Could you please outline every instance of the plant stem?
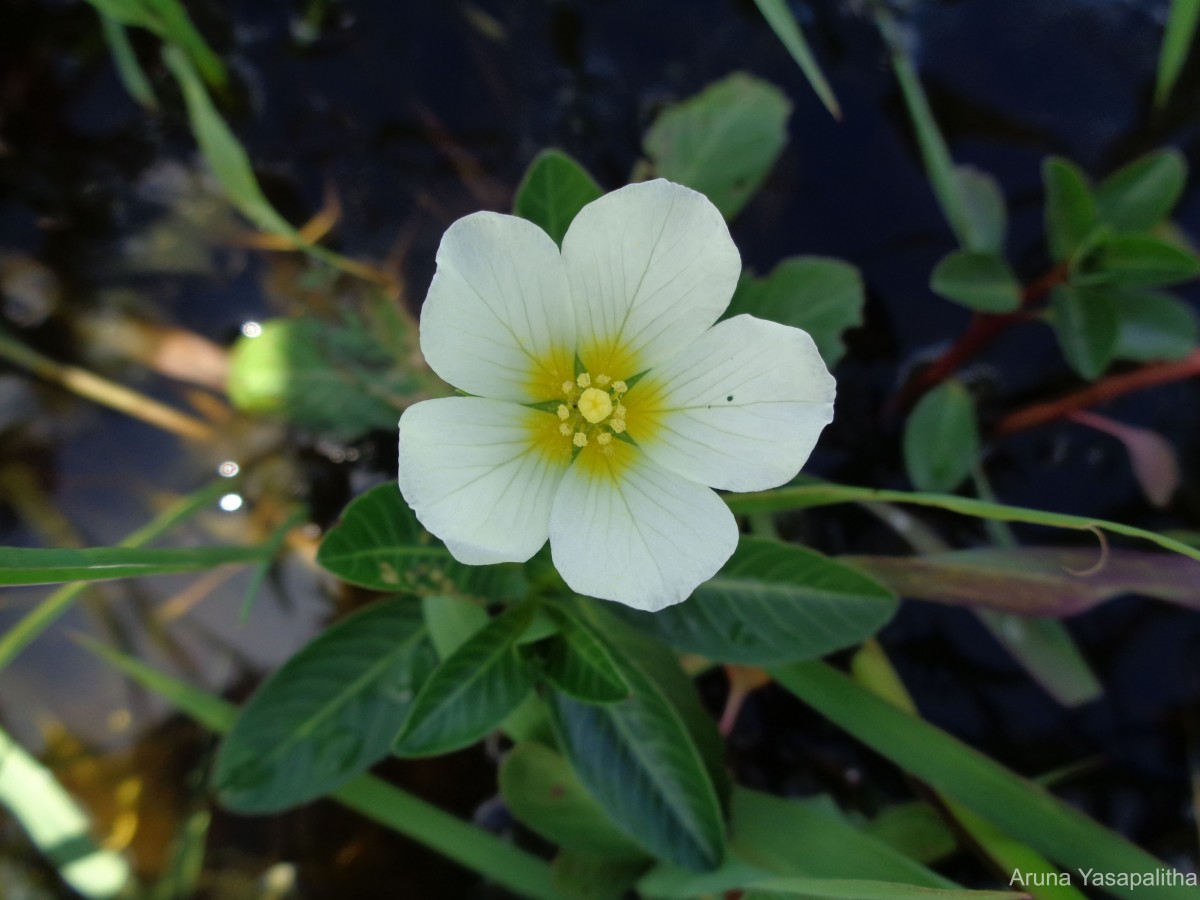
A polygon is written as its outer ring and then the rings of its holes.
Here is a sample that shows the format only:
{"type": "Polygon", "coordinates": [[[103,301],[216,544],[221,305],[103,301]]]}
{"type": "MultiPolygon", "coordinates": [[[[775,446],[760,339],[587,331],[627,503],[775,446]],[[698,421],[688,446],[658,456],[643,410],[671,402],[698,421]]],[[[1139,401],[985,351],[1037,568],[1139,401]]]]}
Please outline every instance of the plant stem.
{"type": "Polygon", "coordinates": [[[999,421],[992,433],[995,437],[1006,436],[1062,418],[1078,410],[1089,408],[1123,395],[1156,386],[1200,375],[1200,350],[1195,350],[1182,360],[1147,365],[1130,372],[1111,376],[1056,400],[1033,405],[1009,414],[999,421]]]}
{"type": "Polygon", "coordinates": [[[216,432],[209,424],[124,386],[103,378],[85,369],[60,363],[33,350],[0,329],[0,358],[19,366],[80,396],[183,437],[205,441],[215,440],[216,432]]]}
{"type": "Polygon", "coordinates": [[[907,383],[897,402],[900,409],[908,409],[925,393],[945,380],[1010,327],[1029,318],[1029,308],[1064,281],[1068,273],[1065,265],[1059,264],[1025,287],[1022,293],[1020,310],[1003,315],[975,314],[963,335],[934,362],[907,383]]]}

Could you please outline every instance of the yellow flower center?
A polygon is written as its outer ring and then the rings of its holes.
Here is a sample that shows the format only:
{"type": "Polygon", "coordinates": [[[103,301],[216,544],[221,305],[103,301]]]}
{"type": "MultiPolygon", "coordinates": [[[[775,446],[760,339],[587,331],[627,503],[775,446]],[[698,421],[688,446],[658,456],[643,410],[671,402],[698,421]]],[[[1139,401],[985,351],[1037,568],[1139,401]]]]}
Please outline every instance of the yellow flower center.
{"type": "Polygon", "coordinates": [[[612,454],[613,435],[626,431],[626,409],[621,401],[628,388],[624,381],[616,380],[605,374],[593,375],[584,371],[573,381],[564,381],[560,386],[565,399],[557,406],[558,432],[574,448],[583,449],[594,441],[603,454],[612,454]]]}

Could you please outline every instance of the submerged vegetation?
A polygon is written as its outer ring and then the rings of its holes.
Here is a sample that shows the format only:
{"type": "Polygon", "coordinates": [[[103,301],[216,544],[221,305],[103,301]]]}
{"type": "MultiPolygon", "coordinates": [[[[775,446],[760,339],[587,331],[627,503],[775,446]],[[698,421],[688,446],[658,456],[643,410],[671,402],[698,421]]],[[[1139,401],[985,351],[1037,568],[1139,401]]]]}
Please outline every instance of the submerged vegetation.
{"type": "Polygon", "coordinates": [[[282,12],[170,0],[92,0],[75,8],[20,2],[0,133],[0,428],[4,544],[0,549],[0,805],[16,828],[0,833],[0,882],[29,897],[577,897],[1034,898],[1199,896],[1195,806],[1200,523],[1197,484],[1196,206],[1187,163],[1199,110],[1189,55],[1200,3],[1082,4],[1071,14],[1124,42],[1123,16],[1152,33],[1122,140],[1086,159],[1022,121],[950,132],[961,98],[926,92],[921,39],[987,4],[865,2],[623,5],[618,28],[606,3],[455,3],[424,11],[311,1],[282,12]],[[650,194],[665,196],[680,233],[707,222],[686,265],[650,277],[688,287],[652,313],[695,344],[651,354],[633,294],[606,285],[622,327],[573,331],[529,299],[570,295],[577,317],[602,316],[584,281],[628,263],[651,215],[631,206],[597,233],[599,212],[650,194]],[[420,318],[438,239],[491,225],[565,269],[513,266],[520,302],[496,320],[510,332],[495,367],[479,364],[495,341],[482,310],[437,296],[476,246],[444,244],[427,320],[420,318]],[[512,461],[481,452],[498,401],[552,430],[503,438],[573,474],[514,501],[501,486],[441,509],[443,466],[493,472],[512,461]],[[51,77],[42,54],[73,72],[106,73],[134,134],[71,148],[43,117],[108,115],[72,96],[42,108],[31,82],[51,77]],[[401,123],[373,116],[397,81],[359,48],[380,52],[403,73],[425,65],[445,103],[412,93],[401,123]],[[548,28],[569,84],[556,99],[521,54],[548,28]],[[611,49],[644,13],[684,65],[611,49]],[[553,376],[540,393],[503,369],[524,352],[521,316],[553,376]],[[587,504],[584,465],[640,480],[587,504]],[[418,23],[409,61],[372,45],[371,23],[394,35],[418,23]],[[673,372],[710,411],[672,419],[673,372]],[[748,398],[773,405],[773,425],[720,418],[748,398]],[[712,36],[729,29],[747,44],[688,46],[683,21],[712,36]],[[826,366],[839,380],[834,415],[803,474],[792,477],[829,418],[826,366]],[[103,202],[79,196],[73,166],[109,182],[103,202]],[[697,454],[715,430],[736,458],[724,469],[697,454]],[[844,157],[827,173],[802,168],[822,140],[844,157]],[[402,214],[372,164],[408,178],[402,214]],[[504,117],[522,123],[515,151],[489,130],[504,117]],[[580,523],[576,534],[556,511],[571,490],[580,523]],[[420,417],[453,407],[471,415],[432,426],[420,417]],[[688,440],[658,446],[644,418],[688,440]],[[739,381],[705,378],[719,354],[739,381]],[[521,104],[557,112],[529,127],[521,104]],[[330,149],[321,125],[358,142],[330,149]],[[645,63],[656,84],[628,86],[645,63]],[[617,525],[644,540],[610,541],[617,525]]]}

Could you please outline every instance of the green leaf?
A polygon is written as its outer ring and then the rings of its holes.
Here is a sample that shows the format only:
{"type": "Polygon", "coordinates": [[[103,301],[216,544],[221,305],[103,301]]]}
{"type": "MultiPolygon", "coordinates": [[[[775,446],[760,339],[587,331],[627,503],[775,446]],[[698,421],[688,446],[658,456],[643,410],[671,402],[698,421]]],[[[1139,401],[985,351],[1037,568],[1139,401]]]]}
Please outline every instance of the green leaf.
{"type": "Polygon", "coordinates": [[[626,900],[637,880],[652,863],[646,858],[625,858],[607,857],[584,851],[559,851],[552,864],[555,887],[574,900],[626,900]]]}
{"type": "Polygon", "coordinates": [[[158,112],[158,102],[148,78],[131,44],[125,27],[116,20],[101,13],[100,17],[105,39],[113,58],[118,75],[127,92],[145,109],[152,112],[158,112]]]}
{"type": "Polygon", "coordinates": [[[968,165],[959,165],[954,167],[954,176],[958,183],[958,193],[961,201],[965,236],[964,247],[969,250],[1002,256],[1007,226],[1007,211],[1003,194],[995,178],[987,173],[968,165]]]}
{"type": "MultiPolygon", "coordinates": [[[[522,896],[543,900],[566,900],[551,884],[549,867],[540,859],[518,848],[509,842],[471,825],[421,799],[370,775],[362,775],[335,791],[331,796],[344,806],[424,845],[522,896]]],[[[85,638],[77,638],[82,645],[210,730],[223,734],[232,727],[237,711],[235,706],[156,670],[132,657],[85,638]]]]}
{"type": "Polygon", "coordinates": [[[1153,237],[1142,235],[1109,235],[1087,255],[1080,272],[1071,280],[1078,285],[1118,285],[1130,287],[1149,287],[1173,284],[1191,280],[1200,274],[1200,262],[1194,253],[1153,237]]]}
{"type": "Polygon", "coordinates": [[[96,548],[79,549],[0,547],[0,586],[47,584],[77,581],[98,581],[209,569],[225,564],[261,562],[266,556],[266,550],[261,547],[213,547],[174,549],[96,548]]]}
{"type": "Polygon", "coordinates": [[[234,407],[256,416],[275,416],[301,426],[355,437],[372,429],[393,429],[398,416],[400,398],[413,395],[420,389],[411,376],[400,370],[391,354],[364,327],[309,319],[277,319],[264,322],[259,335],[239,337],[231,353],[227,390],[234,407]]]}
{"type": "Polygon", "coordinates": [[[439,659],[446,660],[474,634],[486,626],[490,620],[486,610],[479,604],[457,596],[429,596],[422,599],[422,607],[426,625],[439,659]]]}
{"type": "Polygon", "coordinates": [[[702,740],[698,742],[684,714],[672,701],[671,689],[664,690],[656,669],[662,651],[655,652],[640,635],[618,649],[610,643],[608,649],[630,687],[631,695],[619,703],[604,705],[585,704],[558,692],[551,697],[558,740],[582,784],[618,827],[654,855],[692,869],[713,868],[724,855],[725,838],[722,805],[702,740]]]}
{"type": "Polygon", "coordinates": [[[794,257],[781,261],[767,277],[742,276],[723,319],[744,313],[802,329],[811,335],[828,368],[834,367],[844,354],[842,335],[846,330],[861,325],[865,298],[862,280],[857,268],[841,260],[818,257],[794,257]]]}
{"type": "Polygon", "coordinates": [[[709,86],[701,93],[663,111],[652,124],[643,139],[643,149],[654,165],[656,174],[706,194],[728,220],[737,214],[757,191],[780,154],[786,141],[786,125],[792,105],[775,86],[739,71],[709,86]]]}
{"type": "Polygon", "coordinates": [[[1195,349],[1200,335],[1195,314],[1189,306],[1172,295],[1148,290],[1123,292],[1114,295],[1118,317],[1118,333],[1115,357],[1142,362],[1182,359],[1195,349]]]}
{"type": "Polygon", "coordinates": [[[218,755],[215,779],[223,806],[242,813],[272,813],[304,803],[329,793],[386,756],[413,703],[414,696],[437,661],[424,629],[419,603],[409,597],[377,603],[334,625],[293,656],[257,690],[238,716],[218,755]]]}
{"type": "Polygon", "coordinates": [[[914,408],[907,421],[904,433],[903,448],[906,469],[913,484],[920,490],[937,491],[953,491],[966,479],[980,454],[980,440],[973,402],[965,388],[957,380],[947,380],[924,395],[914,408]]]}
{"type": "Polygon", "coordinates": [[[1145,232],[1153,228],[1166,218],[1177,204],[1184,190],[1188,168],[1180,151],[1172,149],[1147,154],[1130,163],[1103,181],[1096,191],[1096,204],[1100,221],[1118,232],[1145,232]]]}
{"type": "Polygon", "coordinates": [[[1183,69],[1200,20],[1200,0],[1172,0],[1169,17],[1166,25],[1163,44],[1160,54],[1156,82],[1154,102],[1157,108],[1163,108],[1183,69]]]}
{"type": "Polygon", "coordinates": [[[795,18],[783,0],[755,0],[756,5],[772,29],[798,65],[821,102],[835,119],[841,119],[842,113],[836,97],[814,56],[795,18]]]}
{"type": "Polygon", "coordinates": [[[1097,378],[1110,364],[1116,352],[1119,326],[1115,302],[1108,291],[1077,287],[1065,286],[1054,290],[1051,296],[1051,320],[1065,359],[1078,374],[1089,381],[1097,378]]]}
{"type": "Polygon", "coordinates": [[[163,50],[163,61],[179,83],[187,108],[191,129],[207,162],[230,200],[244,216],[262,230],[288,238],[298,246],[305,244],[296,229],[274,209],[261,190],[246,152],[218,113],[195,70],[184,54],[174,46],[163,50]]]}
{"type": "Polygon", "coordinates": [[[928,803],[913,801],[888,806],[872,819],[865,829],[865,833],[909,857],[924,864],[930,864],[945,858],[957,850],[958,843],[954,834],[936,810],[928,803]]]}
{"type": "Polygon", "coordinates": [[[973,251],[957,251],[944,258],[932,272],[931,290],[946,298],[976,311],[998,314],[1015,311],[1021,304],[1021,285],[1006,262],[995,254],[973,251]]]}
{"type": "Polygon", "coordinates": [[[820,879],[791,877],[771,880],[754,885],[742,895],[742,900],[775,900],[779,898],[802,898],[806,900],[1009,900],[1021,896],[1010,891],[958,889],[939,889],[893,882],[875,881],[856,879],[820,879]]]}
{"type": "MultiPolygon", "coordinates": [[[[48,770],[5,732],[0,729],[0,808],[23,828],[32,843],[76,894],[89,900],[105,900],[124,894],[131,875],[130,863],[116,851],[103,847],[92,836],[93,824],[89,816],[48,770]]],[[[30,896],[17,887],[10,885],[14,896],[30,896]]]]}
{"type": "Polygon", "coordinates": [[[558,690],[583,702],[600,703],[618,702],[629,696],[629,688],[603,642],[594,635],[585,624],[562,606],[548,607],[552,619],[558,624],[559,633],[548,641],[542,661],[542,673],[548,683],[558,690]]]}
{"type": "Polygon", "coordinates": [[[1045,225],[1048,248],[1053,259],[1060,262],[1069,260],[1091,236],[1099,225],[1096,201],[1086,177],[1078,167],[1066,159],[1051,156],[1043,165],[1043,178],[1046,196],[1045,225]]]}
{"type": "MultiPolygon", "coordinates": [[[[1148,879],[1166,866],[1160,861],[1035,784],[1020,777],[937,728],[891,705],[830,667],[818,662],[805,662],[772,671],[777,682],[841,728],[947,798],[955,800],[1007,834],[1069,870],[1139,873],[1148,879]]],[[[1148,881],[1139,887],[1112,885],[1108,892],[1144,900],[1195,897],[1195,888],[1152,884],[1148,881]]]]}
{"type": "Polygon", "coordinates": [[[750,665],[769,665],[818,657],[860,642],[878,631],[894,614],[898,605],[890,591],[865,574],[803,547],[744,537],[732,557],[718,574],[698,587],[690,600],[654,613],[623,610],[620,615],[637,628],[654,635],[678,650],[698,654],[715,660],[750,665]]]}
{"type": "Polygon", "coordinates": [[[548,841],[561,848],[620,858],[645,858],[642,849],[615,827],[597,803],[586,791],[563,756],[548,747],[533,742],[521,742],[506,754],[499,770],[499,788],[507,806],[518,820],[548,841]]]}
{"type": "Polygon", "coordinates": [[[324,538],[317,555],[319,564],[347,582],[374,589],[392,592],[402,591],[425,596],[444,594],[450,591],[491,601],[511,600],[524,595],[520,569],[510,566],[467,567],[454,560],[449,551],[426,534],[403,499],[395,482],[370,489],[348,505],[339,522],[324,538]]]}
{"type": "Polygon", "coordinates": [[[395,743],[394,752],[401,756],[430,756],[449,752],[472,744],[492,730],[522,702],[533,686],[532,673],[516,651],[516,643],[532,620],[535,609],[533,604],[525,603],[508,610],[466,640],[425,682],[395,743]]]}
{"type": "Polygon", "coordinates": [[[1200,549],[1178,539],[1144,529],[1102,519],[1049,512],[950,495],[875,489],[827,483],[815,483],[788,487],[767,491],[727,496],[723,498],[733,512],[740,515],[792,511],[848,502],[863,503],[876,502],[901,503],[933,508],[994,521],[1018,522],[1061,528],[1091,531],[1098,529],[1147,541],[1184,556],[1200,561],[1200,549]]]}
{"type": "Polygon", "coordinates": [[[602,191],[590,174],[572,158],[558,150],[549,149],[539,153],[527,170],[517,191],[514,203],[514,214],[540,226],[559,246],[573,219],[584,206],[602,196],[602,191]]]}
{"type": "Polygon", "coordinates": [[[168,43],[172,43],[182,50],[211,86],[221,90],[228,84],[228,74],[222,61],[209,47],[197,30],[178,0],[88,0],[105,19],[118,23],[146,28],[168,43]]]}

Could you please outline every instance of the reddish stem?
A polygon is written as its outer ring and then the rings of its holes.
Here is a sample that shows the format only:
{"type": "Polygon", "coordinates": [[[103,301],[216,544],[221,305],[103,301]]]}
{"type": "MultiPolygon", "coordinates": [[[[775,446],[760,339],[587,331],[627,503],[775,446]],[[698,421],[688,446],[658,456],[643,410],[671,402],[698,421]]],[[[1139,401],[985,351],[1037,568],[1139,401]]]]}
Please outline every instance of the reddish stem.
{"type": "Polygon", "coordinates": [[[898,402],[901,408],[908,409],[926,392],[945,380],[1011,326],[1028,318],[1028,309],[1064,280],[1068,272],[1066,264],[1058,264],[1025,287],[1022,293],[1020,309],[1010,314],[998,315],[976,313],[962,336],[936,360],[909,382],[901,392],[898,402]]]}
{"type": "Polygon", "coordinates": [[[1130,372],[1111,376],[1056,400],[1033,405],[1009,414],[999,421],[993,432],[994,436],[1001,437],[1044,424],[1069,415],[1075,411],[1091,407],[1125,394],[1200,375],[1200,348],[1181,360],[1148,365],[1130,372]]]}

